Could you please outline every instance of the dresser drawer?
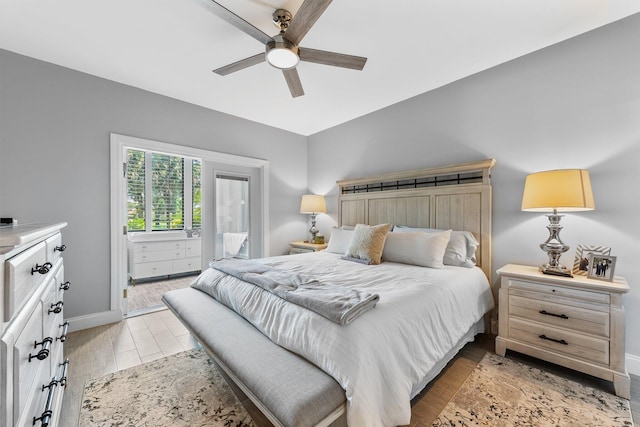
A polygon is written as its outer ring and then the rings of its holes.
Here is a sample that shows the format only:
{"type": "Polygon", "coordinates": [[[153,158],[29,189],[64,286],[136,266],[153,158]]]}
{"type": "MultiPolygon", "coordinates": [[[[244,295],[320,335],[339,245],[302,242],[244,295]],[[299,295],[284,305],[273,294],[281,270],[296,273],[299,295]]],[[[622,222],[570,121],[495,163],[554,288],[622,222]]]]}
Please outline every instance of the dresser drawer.
{"type": "Polygon", "coordinates": [[[539,347],[549,349],[555,352],[579,358],[585,360],[605,365],[609,364],[609,340],[584,335],[552,326],[529,322],[512,317],[509,321],[509,337],[539,347]]]}
{"type": "Polygon", "coordinates": [[[48,377],[43,377],[41,381],[37,383],[22,414],[16,424],[16,426],[33,426],[38,427],[42,426],[55,427],[58,425],[59,415],[61,408],[62,399],[65,386],[60,383],[60,370],[57,370],[56,375],[48,377]]]}
{"type": "Polygon", "coordinates": [[[186,257],[189,258],[196,257],[200,257],[201,255],[201,247],[202,247],[200,238],[195,240],[193,240],[187,241],[186,246],[186,257]]]}
{"type": "Polygon", "coordinates": [[[174,260],[173,263],[172,273],[181,273],[201,270],[202,266],[201,265],[201,258],[184,258],[186,259],[174,260]]]}
{"type": "Polygon", "coordinates": [[[40,418],[45,407],[49,388],[42,389],[42,381],[38,384],[35,384],[21,413],[15,412],[15,426],[39,426],[42,424],[38,422],[33,422],[34,418],[40,418]]]}
{"type": "Polygon", "coordinates": [[[43,328],[45,336],[52,337],[55,344],[55,339],[58,334],[59,325],[63,322],[63,292],[58,290],[61,277],[61,263],[57,265],[56,274],[47,286],[44,294],[42,297],[42,306],[43,328]]]}
{"type": "Polygon", "coordinates": [[[602,292],[590,291],[550,285],[520,280],[509,279],[510,294],[514,294],[529,295],[527,291],[532,291],[538,294],[538,298],[543,298],[551,301],[555,301],[559,298],[565,298],[566,301],[594,303],[600,303],[603,310],[607,310],[610,303],[610,294],[607,292],[602,292]]]}
{"type": "Polygon", "coordinates": [[[62,237],[60,233],[58,233],[53,236],[45,240],[47,255],[47,261],[53,264],[58,261],[61,257],[66,248],[62,243],[62,237]]]}
{"type": "Polygon", "coordinates": [[[39,302],[35,307],[22,331],[17,339],[13,348],[14,358],[13,386],[14,408],[14,415],[17,417],[24,407],[32,385],[37,378],[45,377],[49,376],[50,370],[50,361],[48,357],[52,342],[44,343],[42,309],[42,303],[39,302]],[[43,356],[48,356],[41,360],[36,357],[40,351],[43,356]]]}
{"type": "Polygon", "coordinates": [[[170,275],[172,271],[172,263],[164,261],[162,262],[155,262],[136,264],[133,267],[133,277],[138,278],[150,277],[159,276],[170,275]]]}
{"type": "Polygon", "coordinates": [[[510,294],[509,299],[509,315],[523,318],[550,325],[558,326],[577,331],[600,335],[604,337],[609,337],[610,332],[609,321],[609,313],[601,311],[587,309],[564,304],[560,304],[532,298],[527,298],[510,294]]]}
{"type": "Polygon", "coordinates": [[[134,254],[134,263],[140,263],[162,261],[168,261],[181,258],[185,258],[185,248],[179,249],[173,249],[160,251],[150,252],[142,252],[134,254]]]}
{"type": "Polygon", "coordinates": [[[56,301],[64,300],[65,291],[69,291],[71,287],[71,282],[65,281],[64,274],[64,265],[60,262],[60,266],[57,270],[55,274],[55,281],[54,285],[56,294],[56,301]]]}
{"type": "Polygon", "coordinates": [[[162,251],[181,250],[185,250],[185,243],[180,240],[177,241],[167,241],[155,242],[133,243],[133,250],[135,254],[139,253],[150,252],[162,251]]]}
{"type": "Polygon", "coordinates": [[[8,298],[4,321],[9,321],[20,308],[26,300],[35,290],[45,277],[49,276],[52,264],[47,262],[46,257],[46,246],[44,241],[11,258],[5,262],[5,291],[8,298]]]}

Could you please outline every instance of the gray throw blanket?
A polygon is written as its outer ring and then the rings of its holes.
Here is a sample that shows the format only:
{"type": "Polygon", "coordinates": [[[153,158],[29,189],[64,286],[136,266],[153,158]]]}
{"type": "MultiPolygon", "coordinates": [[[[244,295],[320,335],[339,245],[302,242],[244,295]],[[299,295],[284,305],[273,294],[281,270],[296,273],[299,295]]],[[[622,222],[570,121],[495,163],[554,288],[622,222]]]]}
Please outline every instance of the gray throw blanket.
{"type": "Polygon", "coordinates": [[[289,272],[275,269],[260,263],[244,259],[234,258],[225,258],[209,262],[210,267],[227,274],[257,286],[289,302],[299,305],[315,312],[330,320],[343,325],[347,325],[360,315],[374,307],[380,298],[378,294],[370,294],[330,283],[322,283],[315,279],[289,272]]]}

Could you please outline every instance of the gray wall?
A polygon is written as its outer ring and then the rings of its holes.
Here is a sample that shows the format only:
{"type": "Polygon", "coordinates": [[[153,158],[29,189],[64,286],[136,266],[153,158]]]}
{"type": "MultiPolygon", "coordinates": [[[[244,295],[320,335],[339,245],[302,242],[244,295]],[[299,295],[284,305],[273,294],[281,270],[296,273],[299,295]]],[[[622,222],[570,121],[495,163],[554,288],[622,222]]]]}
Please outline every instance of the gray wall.
{"type": "Polygon", "coordinates": [[[635,263],[640,259],[640,173],[640,14],[518,59],[309,137],[309,186],[312,191],[332,194],[327,204],[332,213],[320,217],[321,232],[328,236],[328,228],[336,222],[337,198],[336,180],[374,174],[493,158],[498,161],[493,173],[493,267],[497,268],[506,263],[542,264],[547,258],[538,246],[547,238],[546,219],[542,214],[520,212],[520,205],[525,176],[529,173],[556,168],[585,168],[590,170],[596,204],[595,211],[565,215],[561,237],[572,249],[562,257],[563,263],[571,265],[577,244],[609,245],[617,258],[616,274],[626,277],[632,291],[624,297],[627,316],[627,352],[640,357],[640,271],[635,263]]]}
{"type": "Polygon", "coordinates": [[[18,218],[21,223],[37,221],[66,221],[70,224],[64,231],[64,240],[69,249],[65,254],[65,272],[74,289],[65,296],[65,317],[75,317],[110,310],[110,205],[109,136],[111,132],[175,144],[264,159],[270,162],[270,251],[273,256],[287,251],[289,240],[305,235],[306,217],[299,214],[299,197],[306,192],[307,146],[305,137],[217,112],[9,52],[0,49],[0,215],[18,218]]]}

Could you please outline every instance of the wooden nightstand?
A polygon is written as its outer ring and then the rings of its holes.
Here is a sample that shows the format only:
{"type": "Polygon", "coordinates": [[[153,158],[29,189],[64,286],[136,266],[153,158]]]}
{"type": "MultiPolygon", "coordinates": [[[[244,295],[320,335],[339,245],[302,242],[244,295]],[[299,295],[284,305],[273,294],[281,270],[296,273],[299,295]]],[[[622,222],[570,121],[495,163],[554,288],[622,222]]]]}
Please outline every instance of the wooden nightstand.
{"type": "Polygon", "coordinates": [[[625,398],[630,399],[630,379],[625,366],[625,316],[622,304],[622,294],[630,290],[624,278],[616,276],[613,282],[601,281],[579,276],[571,278],[541,274],[537,267],[509,264],[498,270],[501,280],[499,295],[499,334],[496,340],[496,353],[503,356],[509,349],[551,362],[613,382],[616,394],[625,398]]]}
{"type": "Polygon", "coordinates": [[[308,241],[294,241],[289,243],[290,247],[289,254],[296,254],[303,253],[320,251],[325,249],[329,245],[325,243],[323,244],[315,244],[308,241]]]}

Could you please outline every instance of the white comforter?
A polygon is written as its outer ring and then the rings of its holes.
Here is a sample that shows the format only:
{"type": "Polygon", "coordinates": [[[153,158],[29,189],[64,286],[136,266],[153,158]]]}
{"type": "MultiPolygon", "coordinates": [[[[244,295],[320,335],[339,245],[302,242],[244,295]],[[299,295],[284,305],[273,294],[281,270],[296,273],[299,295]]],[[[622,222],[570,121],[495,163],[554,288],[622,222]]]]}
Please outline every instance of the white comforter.
{"type": "Polygon", "coordinates": [[[336,254],[319,252],[257,260],[273,267],[316,276],[319,280],[347,286],[380,295],[378,305],[346,326],[339,325],[309,310],[287,302],[260,288],[212,269],[207,270],[191,285],[206,292],[243,316],[276,343],[306,358],[332,376],[345,389],[348,402],[347,417],[349,426],[387,426],[409,424],[411,413],[410,401],[412,389],[484,314],[495,305],[487,279],[479,268],[447,267],[440,270],[386,262],[371,266],[343,260],[336,254]]]}

